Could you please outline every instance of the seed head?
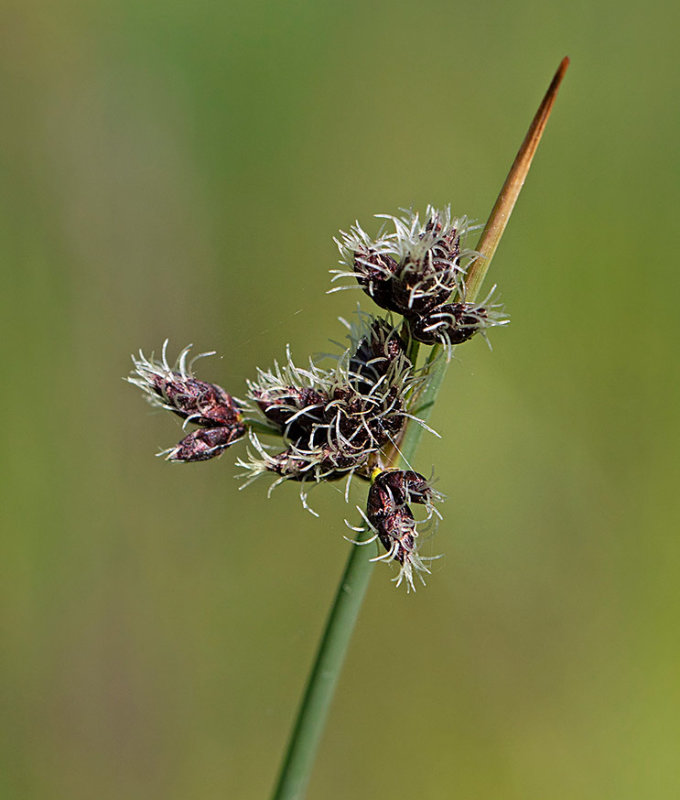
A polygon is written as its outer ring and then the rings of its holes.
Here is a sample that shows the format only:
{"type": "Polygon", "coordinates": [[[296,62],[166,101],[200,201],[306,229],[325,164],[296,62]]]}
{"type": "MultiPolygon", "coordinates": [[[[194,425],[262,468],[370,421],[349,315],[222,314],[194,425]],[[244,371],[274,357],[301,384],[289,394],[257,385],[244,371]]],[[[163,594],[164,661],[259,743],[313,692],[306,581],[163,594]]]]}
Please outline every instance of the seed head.
{"type": "Polygon", "coordinates": [[[422,581],[422,573],[429,572],[418,552],[417,539],[419,534],[416,521],[408,503],[415,503],[425,505],[427,512],[427,520],[439,515],[433,503],[442,498],[422,475],[413,471],[388,470],[379,473],[375,476],[368,495],[366,514],[366,519],[387,552],[377,560],[396,561],[401,565],[396,580],[398,586],[405,579],[408,587],[414,590],[413,573],[419,574],[422,581]]]}
{"type": "Polygon", "coordinates": [[[423,222],[417,213],[408,210],[400,217],[376,215],[391,222],[394,231],[380,233],[376,239],[371,239],[358,222],[347,232],[342,232],[336,241],[341,255],[340,263],[351,270],[336,270],[334,280],[350,276],[355,278],[359,286],[381,307],[409,317],[420,314],[446,301],[455,289],[460,288],[460,278],[464,271],[460,262],[474,252],[461,249],[461,239],[469,229],[467,219],[452,217],[450,206],[440,211],[429,205],[423,222]]]}
{"type": "Polygon", "coordinates": [[[414,503],[426,506],[428,513],[428,518],[437,513],[434,504],[444,498],[434,489],[424,476],[412,470],[405,471],[394,469],[379,472],[374,476],[367,503],[367,514],[369,521],[373,524],[391,515],[395,509],[414,503]]]}
{"type": "Polygon", "coordinates": [[[191,370],[197,359],[213,353],[204,353],[194,357],[187,366],[188,345],[180,354],[174,368],[170,367],[167,358],[167,339],[162,348],[161,361],[146,357],[140,350],[139,358],[133,357],[134,371],[127,381],[141,389],[151,405],[171,411],[184,420],[185,425],[191,423],[201,427],[187,436],[176,446],[162,453],[169,460],[179,462],[204,461],[219,455],[229,446],[244,436],[246,430],[238,404],[222,387],[196,379],[191,370]]]}
{"type": "Polygon", "coordinates": [[[161,453],[170,461],[177,462],[194,462],[208,460],[220,455],[231,445],[243,436],[245,428],[242,424],[228,427],[199,428],[182,439],[177,446],[161,453]]]}
{"type": "Polygon", "coordinates": [[[332,480],[357,473],[367,476],[369,460],[386,444],[396,440],[407,418],[408,396],[416,384],[411,363],[406,356],[404,344],[391,322],[364,314],[359,325],[350,326],[350,345],[328,370],[313,362],[303,369],[295,365],[288,350],[285,364],[276,363],[270,371],[259,370],[257,380],[249,382],[249,398],[270,423],[275,425],[290,445],[283,452],[273,453],[263,446],[255,434],[251,434],[252,449],[247,458],[239,463],[248,482],[267,472],[278,475],[275,486],[283,480],[310,481],[332,480]]]}

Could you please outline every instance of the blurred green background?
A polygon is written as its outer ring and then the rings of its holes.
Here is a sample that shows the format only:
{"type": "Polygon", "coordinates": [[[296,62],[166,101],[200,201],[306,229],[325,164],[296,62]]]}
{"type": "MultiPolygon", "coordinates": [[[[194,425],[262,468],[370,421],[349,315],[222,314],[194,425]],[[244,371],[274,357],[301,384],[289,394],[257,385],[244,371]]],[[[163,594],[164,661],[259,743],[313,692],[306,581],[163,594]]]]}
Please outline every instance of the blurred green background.
{"type": "Polygon", "coordinates": [[[452,202],[455,212],[485,219],[531,117],[563,54],[573,59],[540,151],[492,270],[513,324],[492,334],[493,353],[479,340],[459,350],[432,422],[445,438],[426,437],[415,467],[436,472],[448,499],[433,551],[444,552],[427,587],[413,596],[394,589],[387,568],[376,569],[310,785],[310,798],[498,798],[524,800],[680,797],[680,558],[677,265],[680,111],[676,4],[495,2],[176,2],[4,0],[0,34],[1,298],[5,415],[1,489],[2,607],[0,795],[9,799],[267,798],[347,548],[342,520],[350,513],[333,487],[315,492],[320,521],[301,510],[295,487],[283,487],[267,502],[265,481],[239,494],[233,464],[239,445],[220,461],[177,467],[153,457],[181,435],[173,419],[152,412],[122,379],[137,348],[149,352],[170,336],[173,354],[190,341],[223,357],[202,362],[200,375],[240,394],[256,365],[269,366],[289,342],[298,358],[326,348],[359,295],[324,295],[337,255],[331,236],[358,218],[369,228],[373,213],[452,202]]]}

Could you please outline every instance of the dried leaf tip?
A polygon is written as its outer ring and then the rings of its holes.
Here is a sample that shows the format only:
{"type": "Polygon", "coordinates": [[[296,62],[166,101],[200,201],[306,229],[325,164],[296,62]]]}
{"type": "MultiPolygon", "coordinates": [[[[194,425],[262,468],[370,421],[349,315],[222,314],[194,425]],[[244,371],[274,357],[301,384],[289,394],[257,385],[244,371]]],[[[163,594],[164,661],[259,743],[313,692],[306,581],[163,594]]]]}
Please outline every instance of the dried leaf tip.
{"type": "Polygon", "coordinates": [[[556,99],[557,93],[570,62],[566,56],[561,62],[541,102],[517,154],[478,242],[476,250],[478,255],[468,267],[465,288],[466,300],[474,301],[507,225],[530,168],[556,99]]]}

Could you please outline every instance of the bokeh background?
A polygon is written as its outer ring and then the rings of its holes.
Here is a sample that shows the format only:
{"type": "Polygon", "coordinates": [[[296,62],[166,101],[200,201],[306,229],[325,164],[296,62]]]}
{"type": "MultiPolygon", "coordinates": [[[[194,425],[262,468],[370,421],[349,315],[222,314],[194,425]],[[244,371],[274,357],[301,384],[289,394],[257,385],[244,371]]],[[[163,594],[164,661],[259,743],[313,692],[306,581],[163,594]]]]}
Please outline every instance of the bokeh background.
{"type": "Polygon", "coordinates": [[[264,482],[239,493],[232,449],[221,461],[177,467],[153,457],[180,437],[175,421],[151,411],[124,381],[131,352],[192,343],[222,355],[202,363],[201,376],[242,394],[245,379],[291,347],[298,357],[326,349],[359,295],[324,295],[337,256],[331,237],[358,217],[369,228],[373,213],[452,202],[455,211],[483,221],[550,77],[565,53],[573,59],[544,140],[492,270],[513,324],[459,351],[432,421],[444,439],[426,438],[415,465],[426,473],[434,466],[448,501],[432,550],[445,553],[425,589],[412,596],[394,589],[385,566],[375,571],[311,782],[310,798],[676,799],[680,792],[680,604],[678,228],[679,133],[676,5],[669,2],[336,2],[3,0],[0,36],[0,216],[3,443],[1,459],[2,613],[0,793],[4,798],[167,800],[267,797],[348,547],[342,520],[350,512],[332,486],[315,492],[320,521],[301,510],[295,487],[283,487],[268,501],[264,482]]]}

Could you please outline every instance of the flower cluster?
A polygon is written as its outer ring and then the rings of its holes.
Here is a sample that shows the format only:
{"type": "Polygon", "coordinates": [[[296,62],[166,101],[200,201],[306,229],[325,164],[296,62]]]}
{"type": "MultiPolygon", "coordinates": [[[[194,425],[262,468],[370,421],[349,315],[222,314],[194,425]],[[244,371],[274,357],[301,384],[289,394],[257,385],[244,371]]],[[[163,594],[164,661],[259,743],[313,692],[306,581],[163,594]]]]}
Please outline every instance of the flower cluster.
{"type": "Polygon", "coordinates": [[[470,228],[467,218],[452,218],[450,207],[440,211],[428,205],[424,223],[416,213],[409,212],[400,217],[377,215],[390,221],[394,229],[390,232],[382,232],[373,240],[361,227],[358,222],[336,240],[344,269],[333,271],[335,280],[348,277],[356,280],[358,286],[382,308],[401,314],[409,323],[411,335],[415,340],[429,345],[442,344],[448,348],[466,341],[476,333],[505,321],[494,307],[489,308],[487,303],[480,305],[463,301],[450,303],[451,295],[455,292],[464,297],[464,263],[477,255],[474,251],[461,248],[461,240],[470,228]]]}
{"type": "Polygon", "coordinates": [[[394,443],[409,416],[407,409],[409,396],[417,382],[400,332],[384,319],[368,317],[360,329],[355,329],[351,345],[338,360],[333,368],[325,369],[311,361],[307,368],[297,368],[288,352],[286,363],[267,371],[259,370],[257,380],[248,382],[248,397],[287,444],[286,450],[273,454],[268,452],[255,433],[250,436],[255,452],[250,452],[248,459],[238,461],[249,481],[269,471],[279,476],[271,488],[286,480],[309,481],[333,480],[356,474],[367,478],[370,460],[389,442],[394,443]]]}
{"type": "Polygon", "coordinates": [[[376,560],[395,560],[400,564],[400,570],[395,580],[398,586],[405,578],[409,587],[414,590],[413,573],[430,573],[417,551],[417,539],[419,532],[410,504],[414,503],[424,505],[427,513],[426,520],[430,520],[434,515],[440,516],[433,503],[442,498],[424,477],[415,471],[389,470],[384,471],[376,470],[368,496],[365,518],[387,552],[376,560]]]}
{"type": "Polygon", "coordinates": [[[174,369],[169,366],[167,359],[167,339],[163,346],[161,360],[149,359],[140,351],[139,358],[133,357],[134,371],[128,381],[142,389],[148,401],[154,406],[172,411],[184,421],[184,425],[191,423],[199,427],[186,436],[175,446],[159,453],[171,461],[180,462],[205,461],[222,454],[226,449],[244,436],[246,431],[238,404],[226,391],[219,386],[198,380],[193,376],[192,367],[198,358],[213,353],[204,353],[197,356],[187,365],[186,361],[190,346],[181,351],[174,369]]]}
{"type": "Polygon", "coordinates": [[[423,221],[414,213],[387,218],[393,229],[372,239],[357,224],[337,240],[344,269],[336,271],[336,278],[349,277],[388,315],[379,317],[359,311],[358,322],[348,325],[350,345],[327,366],[323,359],[311,360],[304,366],[295,365],[288,349],[285,361],[267,370],[258,370],[256,378],[248,382],[246,400],[238,401],[217,385],[198,380],[193,373],[194,358],[187,364],[189,348],[185,348],[172,368],[168,363],[166,341],[160,361],[140,353],[129,381],[143,390],[151,404],[171,411],[196,429],[163,454],[174,462],[204,461],[219,456],[247,433],[251,445],[246,456],[237,460],[245,485],[268,473],[274,477],[270,490],[285,481],[297,481],[306,508],[307,487],[347,477],[347,494],[352,476],[371,482],[364,519],[386,551],[379,559],[399,564],[398,582],[414,588],[414,576],[430,572],[418,552],[419,527],[440,516],[433,503],[442,498],[417,471],[393,469],[408,420],[425,424],[411,413],[434,359],[432,354],[419,369],[417,362],[419,344],[444,346],[450,358],[453,346],[506,321],[489,299],[478,305],[465,301],[465,265],[476,253],[461,246],[469,226],[466,218],[453,218],[449,208],[439,211],[429,206],[423,221]],[[418,521],[411,510],[411,505],[423,505],[425,519],[418,521]],[[263,443],[264,434],[279,440],[275,446],[263,443]]]}

